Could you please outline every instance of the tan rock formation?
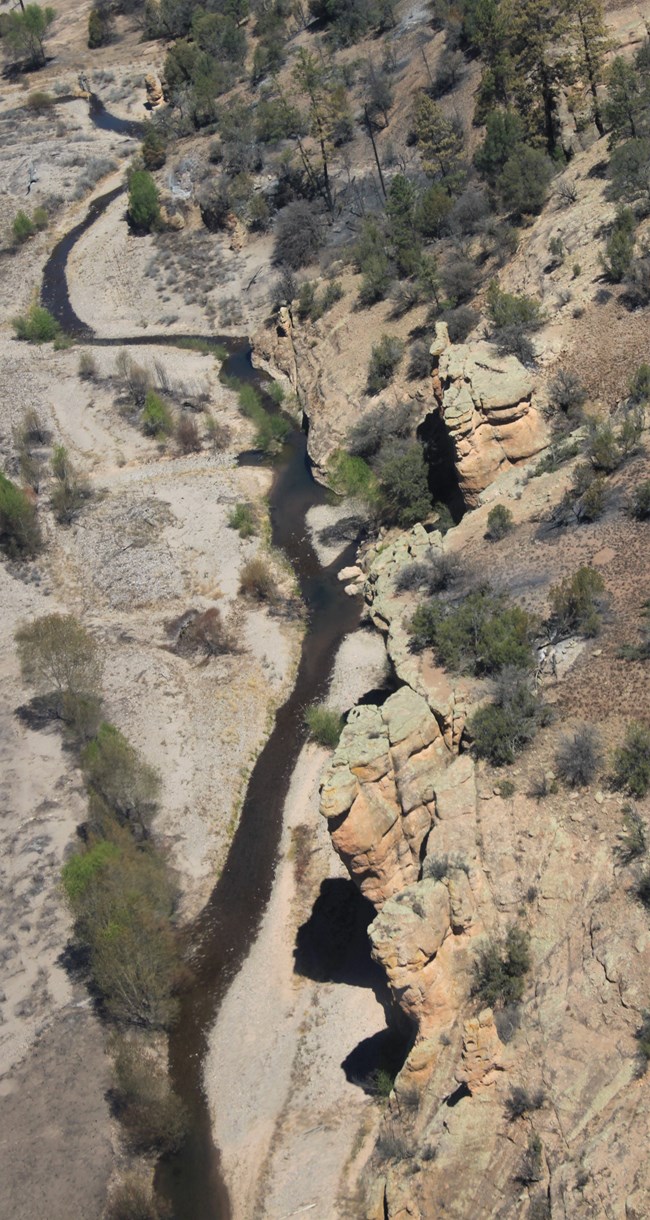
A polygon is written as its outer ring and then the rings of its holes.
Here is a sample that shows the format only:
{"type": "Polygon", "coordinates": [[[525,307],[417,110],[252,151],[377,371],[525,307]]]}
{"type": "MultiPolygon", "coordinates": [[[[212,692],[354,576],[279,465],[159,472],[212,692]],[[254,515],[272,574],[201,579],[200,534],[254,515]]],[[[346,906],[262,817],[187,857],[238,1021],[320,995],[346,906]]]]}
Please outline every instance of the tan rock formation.
{"type": "Polygon", "coordinates": [[[448,755],[438,722],[423,697],[405,685],[387,700],[383,707],[364,706],[353,709],[322,785],[321,812],[329,820],[332,843],[365,895],[379,909],[387,899],[419,878],[421,847],[432,826],[436,775],[445,769],[448,755]]]}
{"type": "Polygon", "coordinates": [[[445,346],[445,334],[438,328],[431,351],[439,359],[434,388],[439,387],[442,416],[454,443],[459,484],[466,502],[470,507],[477,503],[479,495],[508,465],[527,459],[542,449],[546,442],[546,430],[536,402],[534,376],[513,356],[499,356],[493,347],[486,342],[445,346]]]}

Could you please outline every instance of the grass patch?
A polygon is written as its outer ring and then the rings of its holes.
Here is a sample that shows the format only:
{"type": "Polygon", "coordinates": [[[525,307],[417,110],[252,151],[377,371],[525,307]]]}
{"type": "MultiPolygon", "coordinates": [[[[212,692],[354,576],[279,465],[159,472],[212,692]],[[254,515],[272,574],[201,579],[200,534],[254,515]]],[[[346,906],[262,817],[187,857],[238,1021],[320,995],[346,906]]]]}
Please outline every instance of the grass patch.
{"type": "Polygon", "coordinates": [[[335,748],[339,741],[344,723],[339,713],[324,704],[315,704],[306,709],[304,717],[310,739],[320,745],[329,748],[335,748]]]}

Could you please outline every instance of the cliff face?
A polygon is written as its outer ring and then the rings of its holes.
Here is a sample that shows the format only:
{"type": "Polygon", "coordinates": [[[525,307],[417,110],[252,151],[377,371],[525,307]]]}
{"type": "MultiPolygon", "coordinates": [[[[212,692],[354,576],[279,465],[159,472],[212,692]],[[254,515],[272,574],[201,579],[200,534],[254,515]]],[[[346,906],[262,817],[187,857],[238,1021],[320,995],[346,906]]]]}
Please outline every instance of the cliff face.
{"type": "MultiPolygon", "coordinates": [[[[445,323],[438,323],[431,351],[434,367],[432,376],[416,385],[399,378],[391,388],[391,397],[398,403],[412,403],[414,430],[431,412],[439,412],[452,442],[459,486],[467,506],[475,506],[481,493],[502,472],[539,452],[547,442],[547,430],[541,415],[536,377],[513,356],[500,356],[493,346],[483,341],[455,345],[450,344],[445,323]]],[[[328,462],[336,450],[344,446],[347,432],[371,402],[364,403],[363,365],[356,359],[353,378],[349,380],[349,363],[355,352],[355,332],[360,322],[346,310],[325,329],[323,323],[299,325],[285,306],[273,324],[259,330],[252,340],[256,364],[283,373],[298,394],[309,423],[309,450],[317,475],[326,480],[328,462]]]]}
{"type": "Polygon", "coordinates": [[[597,525],[540,552],[537,521],[543,506],[560,498],[571,471],[529,482],[510,502],[518,523],[514,539],[495,547],[484,542],[487,506],[480,506],[444,539],[419,527],[386,536],[360,554],[367,613],[382,632],[401,687],[381,705],[355,708],[322,780],[321,805],[336,852],[378,912],[369,930],[372,955],[384,968],[394,997],[414,1025],[414,1044],[395,1083],[382,1135],[370,1168],[364,1216],[377,1220],[424,1220],[441,1215],[459,1218],[608,1216],[639,1220],[650,1211],[650,1179],[645,1151],[650,1129],[646,1077],[639,1076],[636,1034],[649,998],[650,938],[646,913],[634,898],[635,870],[623,865],[619,847],[626,823],[626,799],[602,783],[571,792],[551,780],[555,747],[577,697],[598,718],[596,691],[607,687],[618,663],[608,633],[546,684],[546,697],[557,707],[560,724],[547,729],[507,774],[475,763],[462,738],[467,714],[487,692],[484,683],[441,672],[430,655],[410,651],[407,624],[419,596],[399,591],[397,577],[406,564],[455,551],[474,580],[485,578],[526,593],[526,605],[543,613],[549,584],[580,560],[600,564],[613,597],[623,597],[614,556],[637,554],[636,529],[620,511],[609,521],[607,553],[597,525]],[[486,941],[517,923],[531,934],[531,964],[521,1005],[485,1009],[473,995],[474,963],[486,941]],[[546,772],[550,794],[543,801],[530,795],[541,772],[546,772]]]}

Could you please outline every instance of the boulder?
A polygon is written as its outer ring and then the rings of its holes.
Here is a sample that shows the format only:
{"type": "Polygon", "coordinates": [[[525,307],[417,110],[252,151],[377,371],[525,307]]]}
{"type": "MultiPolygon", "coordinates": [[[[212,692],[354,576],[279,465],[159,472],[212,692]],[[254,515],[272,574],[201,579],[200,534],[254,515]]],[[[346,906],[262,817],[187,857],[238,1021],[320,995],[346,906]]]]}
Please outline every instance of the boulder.
{"type": "Polygon", "coordinates": [[[156,109],[164,104],[163,90],[160,82],[153,72],[145,75],[145,86],[147,98],[147,105],[149,109],[156,109]]]}

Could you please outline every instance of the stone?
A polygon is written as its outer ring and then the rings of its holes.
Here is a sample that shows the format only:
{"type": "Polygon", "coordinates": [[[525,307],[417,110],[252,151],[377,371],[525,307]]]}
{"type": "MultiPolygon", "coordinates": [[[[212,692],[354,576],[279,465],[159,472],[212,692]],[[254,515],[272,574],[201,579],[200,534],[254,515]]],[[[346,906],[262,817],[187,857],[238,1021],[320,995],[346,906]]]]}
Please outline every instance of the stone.
{"type": "Polygon", "coordinates": [[[147,105],[149,109],[156,109],[164,104],[164,97],[161,83],[153,73],[149,73],[145,75],[145,86],[147,98],[147,105]]]}

